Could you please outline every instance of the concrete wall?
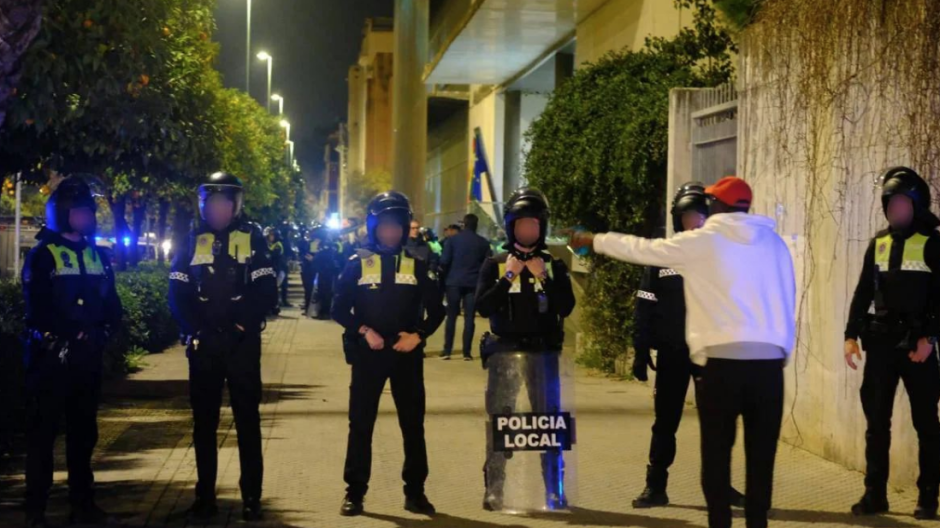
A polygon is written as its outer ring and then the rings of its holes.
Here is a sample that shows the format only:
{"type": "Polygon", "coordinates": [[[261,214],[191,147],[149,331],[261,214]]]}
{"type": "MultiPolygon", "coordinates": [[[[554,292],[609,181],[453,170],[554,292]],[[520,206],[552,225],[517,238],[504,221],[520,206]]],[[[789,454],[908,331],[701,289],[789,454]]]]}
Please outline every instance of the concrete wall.
{"type": "Polygon", "coordinates": [[[392,91],[393,57],[392,53],[380,53],[373,56],[373,60],[368,70],[365,107],[365,139],[364,166],[366,172],[379,170],[386,171],[391,170],[392,146],[392,116],[393,100],[392,91]]]}
{"type": "Polygon", "coordinates": [[[392,130],[393,139],[392,160],[392,170],[393,187],[407,194],[411,199],[416,216],[420,219],[426,211],[423,205],[427,146],[427,89],[422,80],[424,66],[427,59],[429,0],[395,0],[395,41],[394,54],[392,130]]]}
{"type": "Polygon", "coordinates": [[[624,48],[639,49],[648,35],[667,37],[674,36],[683,25],[691,20],[691,15],[677,10],[671,0],[609,0],[579,22],[576,31],[577,45],[575,59],[575,67],[579,66],[585,62],[594,62],[611,50],[618,51],[624,48]]]}
{"type": "Polygon", "coordinates": [[[469,176],[467,163],[469,144],[467,139],[468,131],[468,111],[460,111],[455,113],[442,123],[428,130],[428,150],[426,166],[425,203],[427,212],[424,218],[424,225],[432,227],[439,236],[446,225],[458,222],[467,211],[469,176]]]}
{"type": "MultiPolygon", "coordinates": [[[[783,436],[786,441],[851,468],[864,470],[865,420],[859,398],[863,370],[851,371],[843,361],[843,330],[869,238],[885,225],[875,178],[888,166],[911,163],[924,175],[936,174],[939,167],[921,160],[906,145],[906,117],[916,115],[916,109],[906,107],[907,101],[916,101],[917,84],[894,83],[888,88],[874,89],[866,71],[846,84],[847,92],[835,101],[845,105],[847,116],[829,106],[797,97],[797,78],[761,61],[765,48],[751,56],[746,49],[742,52],[738,172],[755,188],[755,212],[776,218],[780,235],[787,241],[794,259],[797,278],[798,343],[793,362],[787,369],[786,408],[783,436]]],[[[898,389],[894,412],[891,457],[891,477],[893,484],[912,486],[917,476],[917,440],[913,429],[904,385],[898,389]]],[[[881,68],[892,68],[894,61],[873,60],[881,68]]],[[[868,58],[847,54],[859,63],[869,65],[868,58]]],[[[797,64],[787,64],[787,71],[800,71],[797,64]]],[[[865,48],[881,50],[881,43],[865,48]]],[[[786,51],[774,50],[781,57],[786,51]]]]}

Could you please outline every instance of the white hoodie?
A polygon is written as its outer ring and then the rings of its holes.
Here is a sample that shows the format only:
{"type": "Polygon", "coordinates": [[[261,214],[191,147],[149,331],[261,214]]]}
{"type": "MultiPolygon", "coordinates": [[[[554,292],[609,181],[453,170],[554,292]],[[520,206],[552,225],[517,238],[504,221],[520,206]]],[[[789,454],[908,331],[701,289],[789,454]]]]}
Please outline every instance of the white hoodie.
{"type": "Polygon", "coordinates": [[[795,327],[795,282],[792,259],[785,243],[775,231],[775,221],[766,217],[741,213],[728,213],[711,216],[702,228],[679,234],[670,239],[648,239],[616,233],[595,235],[593,247],[596,252],[626,262],[674,269],[683,276],[687,309],[687,340],[695,363],[703,365],[707,362],[707,348],[737,343],[761,343],[781,347],[788,361],[794,345],[795,327]]]}

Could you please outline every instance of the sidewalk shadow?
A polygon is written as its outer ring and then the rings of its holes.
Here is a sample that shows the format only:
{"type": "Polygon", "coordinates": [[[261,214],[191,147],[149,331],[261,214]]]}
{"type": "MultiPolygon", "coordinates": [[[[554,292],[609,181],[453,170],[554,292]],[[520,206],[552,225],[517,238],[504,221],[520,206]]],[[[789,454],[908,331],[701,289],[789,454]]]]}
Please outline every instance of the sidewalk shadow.
{"type": "MultiPolygon", "coordinates": [[[[889,512],[892,517],[880,516],[856,516],[849,512],[835,512],[831,511],[773,508],[768,515],[770,521],[799,523],[812,524],[858,526],[877,528],[913,528],[921,525],[908,523],[896,517],[913,517],[908,514],[903,514],[896,512],[889,512]]],[[[703,506],[683,505],[672,504],[666,508],[700,511],[707,514],[707,509],[703,506]]],[[[744,510],[734,509],[732,513],[735,518],[744,518],[744,510]]]]}
{"type": "Polygon", "coordinates": [[[568,513],[537,512],[526,514],[524,517],[539,520],[549,520],[567,524],[571,526],[627,526],[641,528],[704,528],[704,526],[684,520],[672,518],[658,518],[637,514],[596,510],[580,507],[571,507],[568,513]]]}
{"type": "Polygon", "coordinates": [[[367,512],[362,516],[391,523],[397,528],[489,528],[493,527],[508,528],[529,528],[524,524],[500,524],[452,516],[447,514],[439,513],[433,517],[417,518],[409,518],[390,515],[367,512]]]}

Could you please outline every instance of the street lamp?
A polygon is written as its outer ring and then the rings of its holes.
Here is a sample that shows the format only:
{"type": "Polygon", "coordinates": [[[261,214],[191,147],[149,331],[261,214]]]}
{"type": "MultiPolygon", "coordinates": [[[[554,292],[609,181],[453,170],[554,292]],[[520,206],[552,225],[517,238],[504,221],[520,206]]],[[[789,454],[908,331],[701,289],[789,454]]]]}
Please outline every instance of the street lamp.
{"type": "Polygon", "coordinates": [[[289,165],[293,165],[294,161],[294,142],[289,140],[288,139],[287,143],[289,147],[289,156],[288,161],[289,165]]]}
{"type": "Polygon", "coordinates": [[[270,114],[271,108],[271,103],[272,97],[271,93],[272,87],[273,58],[271,55],[263,51],[257,54],[258,59],[265,61],[267,61],[267,108],[270,114]]]}
{"type": "Polygon", "coordinates": [[[291,125],[289,121],[285,119],[283,119],[279,122],[281,127],[286,129],[286,140],[288,144],[290,141],[290,137],[291,125]]]}
{"type": "Polygon", "coordinates": [[[251,22],[252,0],[247,0],[247,28],[246,35],[247,33],[246,42],[246,93],[250,95],[250,70],[251,30],[251,22]]]}
{"type": "Polygon", "coordinates": [[[284,98],[278,94],[272,94],[271,96],[271,100],[278,102],[279,115],[283,115],[284,98]]]}

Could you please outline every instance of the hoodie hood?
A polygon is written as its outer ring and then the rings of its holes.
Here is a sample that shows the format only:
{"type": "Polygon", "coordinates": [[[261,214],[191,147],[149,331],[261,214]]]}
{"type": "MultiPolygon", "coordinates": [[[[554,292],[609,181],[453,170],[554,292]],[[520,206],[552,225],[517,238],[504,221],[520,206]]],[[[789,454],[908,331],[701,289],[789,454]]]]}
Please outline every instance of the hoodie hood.
{"type": "Polygon", "coordinates": [[[710,216],[704,228],[711,230],[724,236],[733,242],[750,245],[754,244],[769,232],[775,234],[776,223],[773,219],[759,215],[743,213],[723,213],[710,216]]]}

